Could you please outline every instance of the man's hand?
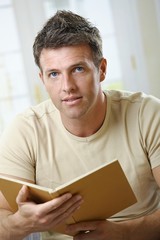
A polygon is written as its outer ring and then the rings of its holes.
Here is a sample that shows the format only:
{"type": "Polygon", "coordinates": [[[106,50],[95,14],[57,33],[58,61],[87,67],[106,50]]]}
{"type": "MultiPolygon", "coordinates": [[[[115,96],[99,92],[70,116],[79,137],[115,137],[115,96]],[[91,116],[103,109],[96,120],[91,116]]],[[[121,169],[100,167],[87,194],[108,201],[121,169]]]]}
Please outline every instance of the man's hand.
{"type": "MultiPolygon", "coordinates": [[[[8,228],[8,237],[6,236],[5,240],[16,239],[21,239],[26,236],[33,232],[40,232],[45,231],[56,228],[56,226],[64,221],[73,214],[73,212],[77,210],[80,206],[82,202],[82,199],[80,195],[72,196],[69,192],[59,197],[45,203],[41,204],[36,204],[30,200],[29,190],[27,186],[23,186],[18,195],[16,200],[18,205],[18,211],[13,214],[7,214],[4,220],[4,212],[3,215],[3,223],[1,224],[0,235],[4,236],[3,234],[8,228]],[[11,237],[12,234],[12,239],[11,237]]],[[[3,212],[3,208],[2,211],[3,212]]]]}
{"type": "Polygon", "coordinates": [[[34,202],[28,201],[29,196],[29,192],[27,186],[23,186],[17,197],[17,202],[19,209],[20,210],[16,213],[16,217],[21,218],[21,222],[23,220],[24,223],[29,232],[41,231],[45,231],[55,227],[64,221],[76,211],[80,206],[82,198],[78,194],[77,196],[73,196],[69,193],[67,193],[57,198],[45,203],[41,204],[35,204],[34,202]]]}
{"type": "Polygon", "coordinates": [[[126,240],[124,239],[128,240],[129,239],[124,236],[125,232],[122,226],[117,223],[104,220],[103,221],[99,221],[83,222],[75,224],[69,225],[67,228],[66,233],[71,234],[69,235],[74,235],[74,240],[126,240]]]}

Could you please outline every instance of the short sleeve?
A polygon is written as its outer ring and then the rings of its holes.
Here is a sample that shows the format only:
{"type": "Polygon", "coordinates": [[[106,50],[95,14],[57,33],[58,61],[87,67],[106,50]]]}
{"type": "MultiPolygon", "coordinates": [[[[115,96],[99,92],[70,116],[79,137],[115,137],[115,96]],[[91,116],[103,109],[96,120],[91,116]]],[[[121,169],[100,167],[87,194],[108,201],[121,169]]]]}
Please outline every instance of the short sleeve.
{"type": "Polygon", "coordinates": [[[14,176],[30,180],[35,181],[34,177],[35,161],[35,148],[34,150],[35,143],[34,130],[29,120],[22,115],[18,115],[7,129],[5,130],[0,138],[0,173],[8,174],[14,176]]]}
{"type": "Polygon", "coordinates": [[[154,168],[160,165],[160,101],[159,99],[152,96],[148,96],[143,100],[142,104],[139,117],[140,121],[140,129],[142,136],[144,147],[148,155],[148,158],[150,162],[151,168],[154,168]]]}

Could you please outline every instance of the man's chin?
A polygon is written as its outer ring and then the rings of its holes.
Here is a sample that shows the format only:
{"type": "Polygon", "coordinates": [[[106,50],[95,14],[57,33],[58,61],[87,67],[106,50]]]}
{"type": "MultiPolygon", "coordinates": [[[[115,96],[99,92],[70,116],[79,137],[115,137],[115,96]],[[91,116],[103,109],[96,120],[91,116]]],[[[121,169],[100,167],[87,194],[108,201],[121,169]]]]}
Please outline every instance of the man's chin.
{"type": "Polygon", "coordinates": [[[81,112],[79,112],[73,111],[75,112],[69,111],[71,112],[68,111],[66,112],[63,114],[62,113],[62,118],[64,116],[67,120],[67,118],[71,120],[79,120],[85,115],[81,112]]]}

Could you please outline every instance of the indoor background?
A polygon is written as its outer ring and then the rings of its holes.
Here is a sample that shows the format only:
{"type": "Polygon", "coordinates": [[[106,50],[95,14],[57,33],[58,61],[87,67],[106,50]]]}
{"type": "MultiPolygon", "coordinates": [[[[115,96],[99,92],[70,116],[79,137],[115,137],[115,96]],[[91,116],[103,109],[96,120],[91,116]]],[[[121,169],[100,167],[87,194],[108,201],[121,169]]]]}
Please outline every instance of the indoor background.
{"type": "Polygon", "coordinates": [[[103,46],[104,56],[108,61],[108,72],[102,86],[105,89],[121,89],[133,91],[142,91],[160,98],[160,0],[66,0],[0,0],[0,134],[17,113],[22,111],[29,106],[39,103],[48,97],[38,76],[38,70],[33,60],[32,49],[33,42],[36,34],[41,28],[46,20],[55,13],[57,9],[63,9],[72,11],[86,17],[100,29],[103,40],[103,46]]]}

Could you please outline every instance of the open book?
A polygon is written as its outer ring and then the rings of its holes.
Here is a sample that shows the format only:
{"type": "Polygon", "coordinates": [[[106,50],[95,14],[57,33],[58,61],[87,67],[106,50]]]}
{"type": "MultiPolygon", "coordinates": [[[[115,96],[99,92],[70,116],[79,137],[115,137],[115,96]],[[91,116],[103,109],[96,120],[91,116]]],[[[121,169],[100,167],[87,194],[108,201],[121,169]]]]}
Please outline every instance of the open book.
{"type": "Polygon", "coordinates": [[[92,171],[54,189],[47,188],[11,178],[5,177],[0,175],[0,189],[3,194],[8,202],[13,212],[17,211],[16,197],[23,184],[28,186],[33,200],[37,203],[42,203],[48,201],[57,197],[67,192],[71,192],[73,194],[79,194],[83,197],[84,201],[80,208],[74,213],[72,217],[68,219],[66,223],[56,228],[56,232],[65,233],[65,224],[71,224],[76,222],[92,220],[101,220],[106,219],[124,209],[137,202],[136,198],[126,177],[118,161],[119,160],[115,160],[108,164],[103,165],[97,168],[92,171]]]}

